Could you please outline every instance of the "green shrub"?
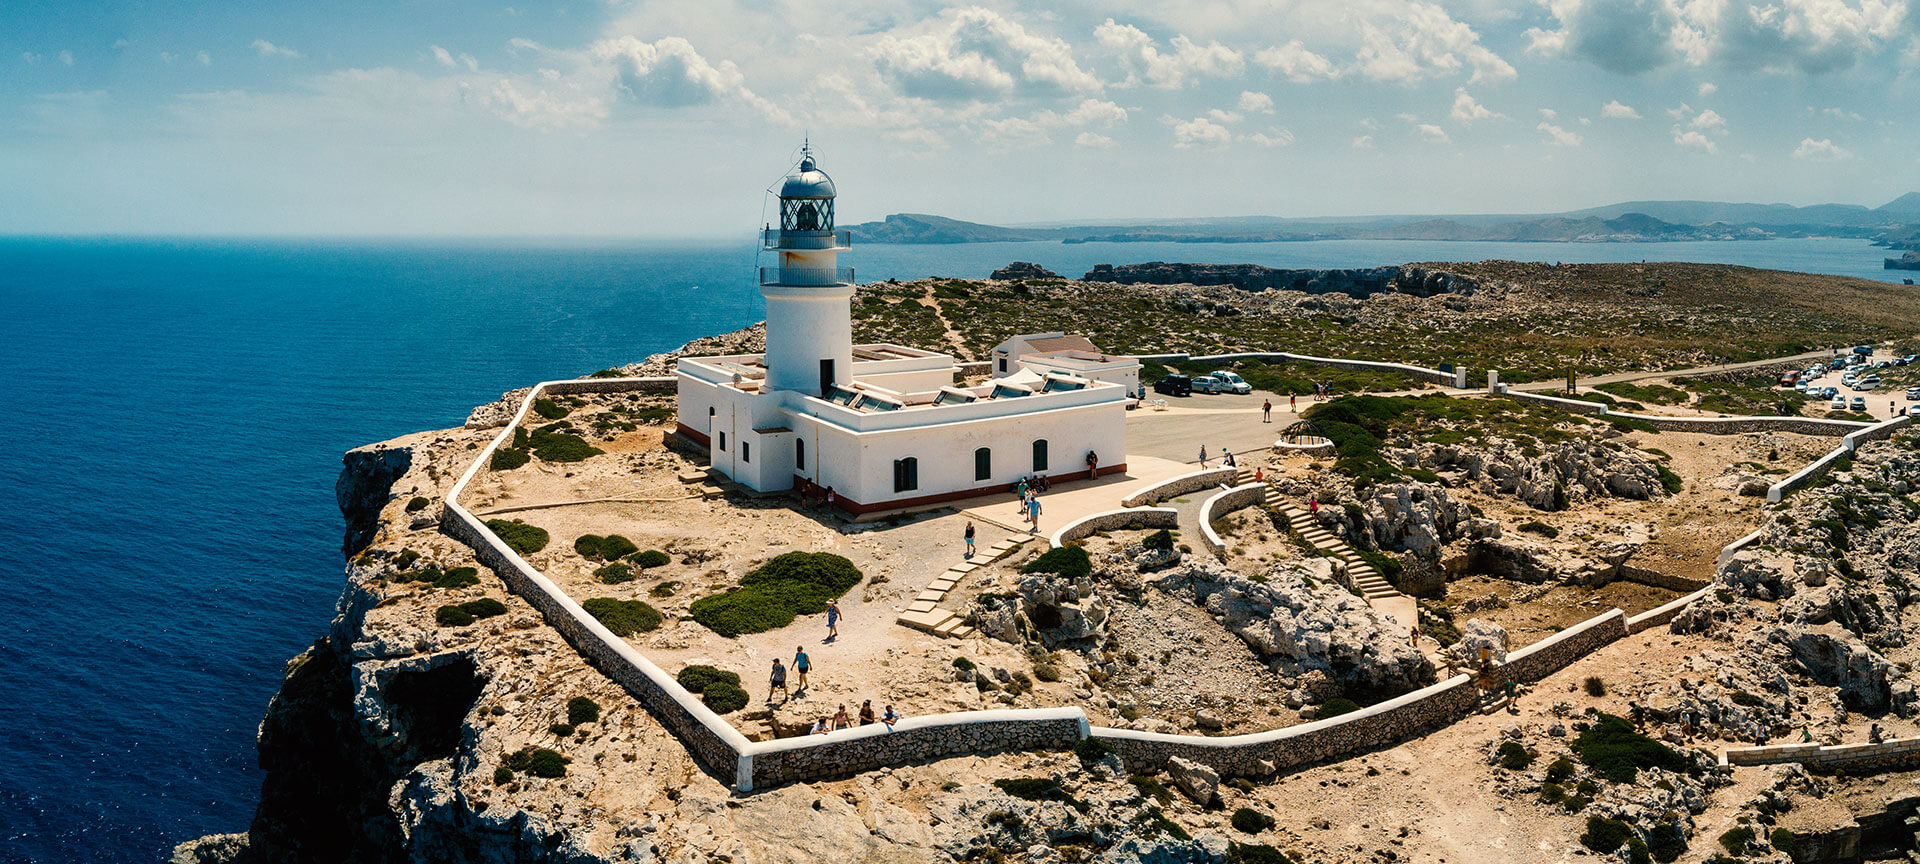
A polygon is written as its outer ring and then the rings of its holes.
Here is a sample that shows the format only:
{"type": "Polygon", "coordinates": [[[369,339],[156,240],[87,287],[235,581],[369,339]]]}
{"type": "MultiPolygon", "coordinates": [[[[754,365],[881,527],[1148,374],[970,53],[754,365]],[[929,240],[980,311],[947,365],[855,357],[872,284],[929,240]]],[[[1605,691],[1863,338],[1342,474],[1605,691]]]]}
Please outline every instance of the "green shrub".
{"type": "Polygon", "coordinates": [[[1663,487],[1668,494],[1678,494],[1684,489],[1684,480],[1664,464],[1656,462],[1654,466],[1663,487]]]}
{"type": "Polygon", "coordinates": [[[1063,789],[1053,779],[1036,777],[1034,778],[1006,778],[994,780],[993,785],[1011,796],[1024,800],[1041,801],[1057,801],[1073,804],[1078,804],[1077,800],[1063,789]]]}
{"type": "Polygon", "coordinates": [[[662,617],[658,611],[643,601],[600,597],[589,599],[581,603],[582,608],[598,620],[617,636],[626,636],[638,632],[647,632],[658,628],[662,622],[662,617]]]}
{"type": "Polygon", "coordinates": [[[1604,854],[1613,852],[1626,842],[1628,838],[1635,836],[1631,826],[1620,820],[1589,816],[1586,830],[1579,838],[1580,842],[1588,848],[1604,854]]]}
{"type": "Polygon", "coordinates": [[[600,714],[600,706],[592,698],[583,697],[574,697],[567,702],[568,715],[568,723],[576,726],[598,721],[600,714]]]}
{"type": "Polygon", "coordinates": [[[547,420],[558,420],[564,418],[570,413],[570,409],[559,405],[550,398],[540,397],[533,402],[533,411],[547,420]]]}
{"type": "Polygon", "coordinates": [[[493,617],[507,613],[507,607],[500,601],[490,598],[480,598],[460,605],[461,609],[476,619],[493,617]]]}
{"type": "Polygon", "coordinates": [[[489,461],[489,469],[496,471],[502,471],[516,469],[529,463],[531,457],[526,449],[504,448],[495,449],[489,461]]]}
{"type": "Polygon", "coordinates": [[[611,563],[600,567],[593,571],[593,575],[602,583],[612,585],[632,581],[636,577],[631,567],[622,563],[611,563]]]}
{"type": "Polygon", "coordinates": [[[674,580],[669,580],[653,586],[649,590],[649,595],[657,597],[669,597],[673,595],[681,583],[674,580]]]}
{"type": "Polygon", "coordinates": [[[1746,855],[1750,844],[1755,837],[1755,832],[1752,827],[1745,825],[1739,825],[1721,834],[1718,838],[1718,842],[1731,855],[1746,855]]]}
{"type": "Polygon", "coordinates": [[[952,664],[956,669],[964,671],[971,671],[976,668],[975,664],[969,659],[965,657],[957,657],[953,659],[952,664]]]}
{"type": "Polygon", "coordinates": [[[709,685],[718,682],[738,686],[741,681],[740,676],[736,673],[705,664],[694,664],[683,668],[676,676],[676,681],[691,693],[703,693],[709,685]]]}
{"type": "Polygon", "coordinates": [[[629,559],[637,566],[643,569],[649,569],[665,565],[671,562],[670,556],[663,552],[651,549],[638,552],[629,559]]]}
{"type": "Polygon", "coordinates": [[[1539,535],[1550,539],[1557,538],[1560,532],[1557,528],[1542,522],[1535,520],[1520,525],[1518,530],[1539,535]]]}
{"type": "Polygon", "coordinates": [[[1261,844],[1244,844],[1236,842],[1230,842],[1227,864],[1295,864],[1295,859],[1273,846],[1261,844]]]}
{"type": "Polygon", "coordinates": [[[1096,738],[1089,737],[1081,739],[1074,744],[1073,749],[1077,757],[1086,762],[1098,762],[1115,752],[1112,748],[1096,738]]]}
{"type": "Polygon", "coordinates": [[[1687,851],[1688,845],[1685,829],[1674,819],[1668,819],[1656,824],[1649,832],[1647,845],[1653,859],[1664,864],[1670,864],[1687,851]]]}
{"type": "Polygon", "coordinates": [[[513,770],[503,765],[494,768],[493,777],[493,783],[497,786],[505,785],[513,780],[514,776],[513,770]]]}
{"type": "Polygon", "coordinates": [[[1562,756],[1555,759],[1547,768],[1545,772],[1546,781],[1557,783],[1570,778],[1577,771],[1577,766],[1566,757],[1562,756]]]}
{"type": "Polygon", "coordinates": [[[429,499],[423,496],[414,496],[407,504],[405,508],[406,512],[411,513],[426,509],[432,503],[429,499]]]}
{"type": "Polygon", "coordinates": [[[1403,564],[1398,558],[1375,550],[1361,549],[1355,548],[1355,552],[1365,563],[1371,566],[1391,585],[1397,588],[1400,583],[1403,570],[1403,564]]]}
{"type": "Polygon", "coordinates": [[[1579,759],[1612,783],[1632,783],[1640,768],[1657,767],[1674,771],[1685,771],[1688,767],[1687,760],[1679,753],[1659,742],[1637,732],[1629,721],[1613,715],[1600,713],[1597,720],[1570,743],[1570,747],[1579,759]]]}
{"type": "Polygon", "coordinates": [[[575,731],[574,725],[563,723],[555,723],[549,725],[549,732],[556,737],[564,738],[573,735],[575,731]]]}
{"type": "Polygon", "coordinates": [[[1049,550],[1020,568],[1022,573],[1039,573],[1056,574],[1075,579],[1090,575],[1092,571],[1091,561],[1085,549],[1077,546],[1067,546],[1049,550]]]}
{"type": "Polygon", "coordinates": [[[1595,698],[1600,698],[1606,696],[1606,687],[1603,679],[1598,676],[1587,676],[1583,681],[1583,687],[1588,696],[1595,698]]]}
{"type": "Polygon", "coordinates": [[[566,775],[566,766],[572,761],[567,757],[551,749],[528,747],[516,752],[506,757],[505,768],[543,778],[556,778],[566,775]]]}
{"type": "Polygon", "coordinates": [[[1173,550],[1175,541],[1172,532],[1167,529],[1162,529],[1154,533],[1150,534],[1142,541],[1145,548],[1164,552],[1173,550]]]}
{"type": "Polygon", "coordinates": [[[486,527],[490,530],[518,554],[525,555],[541,551],[549,544],[550,536],[546,530],[517,520],[505,520],[495,519],[486,521],[486,527]]]}
{"type": "Polygon", "coordinates": [[[449,589],[467,587],[479,584],[477,568],[466,566],[450,568],[433,581],[434,588],[449,589]]]}
{"type": "Polygon", "coordinates": [[[576,553],[585,558],[601,558],[600,546],[602,539],[599,535],[585,534],[577,538],[573,547],[576,553]]]}
{"type": "Polygon", "coordinates": [[[747,705],[750,700],[749,694],[739,686],[721,681],[717,681],[708,685],[702,692],[701,701],[717,713],[726,714],[739,710],[747,705]]]}
{"type": "Polygon", "coordinates": [[[435,622],[441,626],[456,627],[473,624],[476,619],[459,605],[446,605],[437,608],[435,612],[435,622]]]}
{"type": "Polygon", "coordinates": [[[1033,666],[1033,676],[1044,682],[1058,682],[1061,678],[1061,674],[1057,666],[1050,663],[1038,663],[1033,666]]]}
{"type": "Polygon", "coordinates": [[[1324,719],[1354,712],[1359,710],[1360,706],[1352,700],[1342,697],[1338,697],[1328,700],[1315,710],[1315,719],[1324,719]]]}
{"type": "Polygon", "coordinates": [[[862,574],[847,558],[830,553],[789,552],[776,557],[741,579],[739,587],[725,593],[699,598],[688,609],[694,619],[722,636],[733,637],[745,633],[756,633],[787,626],[797,615],[823,612],[828,601],[838,597],[862,580],[862,574]]]}
{"type": "Polygon", "coordinates": [[[638,551],[637,547],[629,540],[623,536],[615,534],[600,539],[600,557],[606,560],[611,561],[622,559],[638,551]]]}
{"type": "Polygon", "coordinates": [[[1246,834],[1256,834],[1275,826],[1275,821],[1272,817],[1250,808],[1241,807],[1235,810],[1231,816],[1230,823],[1234,829],[1246,834]]]}
{"type": "Polygon", "coordinates": [[[1533,763],[1535,756],[1522,745],[1515,741],[1505,741],[1498,747],[1497,752],[1501,765],[1510,770],[1523,770],[1533,763]]]}
{"type": "Polygon", "coordinates": [[[568,428],[564,422],[532,430],[528,438],[533,455],[545,461],[560,463],[577,462],[605,452],[592,446],[579,436],[562,430],[568,428]]]}
{"type": "Polygon", "coordinates": [[[1775,827],[1769,835],[1770,845],[1777,851],[1791,855],[1797,842],[1797,835],[1792,830],[1782,827],[1775,827]]]}

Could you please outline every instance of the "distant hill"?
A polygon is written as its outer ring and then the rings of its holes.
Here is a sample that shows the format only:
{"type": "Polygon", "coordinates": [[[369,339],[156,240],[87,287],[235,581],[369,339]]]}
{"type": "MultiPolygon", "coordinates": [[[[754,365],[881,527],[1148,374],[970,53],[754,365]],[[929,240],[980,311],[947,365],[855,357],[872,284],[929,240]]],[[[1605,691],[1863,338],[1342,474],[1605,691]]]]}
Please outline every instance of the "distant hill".
{"type": "Polygon", "coordinates": [[[882,220],[847,227],[860,242],[935,244],[1020,241],[1097,242],[1259,242],[1338,239],[1558,242],[1623,242],[1768,239],[1774,237],[1833,235],[1881,239],[1906,238],[1920,221],[1920,194],[1907,193],[1878,208],[1837,204],[1804,206],[1687,201],[1647,201],[1622,203],[1557,214],[1500,216],[1474,215],[1330,218],[1231,217],[1034,227],[995,226],[927,214],[894,214],[882,220]]]}

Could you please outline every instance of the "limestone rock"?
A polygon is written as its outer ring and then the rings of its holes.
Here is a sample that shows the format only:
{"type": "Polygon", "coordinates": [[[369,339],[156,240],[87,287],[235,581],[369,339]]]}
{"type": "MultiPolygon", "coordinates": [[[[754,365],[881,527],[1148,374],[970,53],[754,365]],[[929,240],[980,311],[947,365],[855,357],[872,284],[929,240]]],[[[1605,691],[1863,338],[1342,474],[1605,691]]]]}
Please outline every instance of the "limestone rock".
{"type": "Polygon", "coordinates": [[[1168,776],[1184,794],[1197,804],[1207,806],[1215,799],[1220,778],[1217,772],[1206,766],[1175,755],[1169,760],[1167,768],[1168,776]]]}
{"type": "Polygon", "coordinates": [[[989,275],[989,280],[1000,281],[1007,281],[1019,279],[1060,279],[1059,275],[1037,264],[1021,261],[1016,261],[994,271],[989,275]]]}
{"type": "Polygon", "coordinates": [[[1488,651],[1488,659],[1494,663],[1504,663],[1507,657],[1509,640],[1507,632],[1500,624],[1471,617],[1460,629],[1461,639],[1446,649],[1458,668],[1479,668],[1482,649],[1488,651]]]}

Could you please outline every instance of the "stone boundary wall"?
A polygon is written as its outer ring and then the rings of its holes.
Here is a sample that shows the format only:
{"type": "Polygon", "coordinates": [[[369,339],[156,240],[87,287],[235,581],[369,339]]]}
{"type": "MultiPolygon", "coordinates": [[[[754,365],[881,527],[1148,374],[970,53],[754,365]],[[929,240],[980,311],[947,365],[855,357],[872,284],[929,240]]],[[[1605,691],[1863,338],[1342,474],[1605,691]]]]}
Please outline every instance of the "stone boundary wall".
{"type": "Polygon", "coordinates": [[[1629,635],[1626,612],[1615,608],[1508,654],[1506,662],[1490,671],[1496,680],[1509,680],[1520,683],[1529,683],[1546,677],[1605,645],[1629,635]]]}
{"type": "Polygon", "coordinates": [[[1851,770],[1878,770],[1907,767],[1920,762],[1920,738],[1886,740],[1880,743],[1861,743],[1834,745],[1796,744],[1730,749],[1722,753],[1721,764],[1745,766],[1795,762],[1817,769],[1823,767],[1845,767],[1851,770]]]}
{"type": "Polygon", "coordinates": [[[1843,436],[1869,429],[1873,425],[1864,422],[1803,417],[1769,416],[1688,417],[1642,414],[1618,411],[1603,403],[1508,389],[1503,387],[1496,393],[1511,399],[1545,405],[1575,413],[1644,422],[1662,431],[1691,432],[1710,434],[1741,434],[1755,432],[1774,432],[1822,436],[1843,436]]]}
{"type": "Polygon", "coordinates": [[[1124,507],[1138,507],[1154,504],[1175,496],[1220,486],[1238,476],[1238,468],[1218,468],[1203,470],[1175,477],[1140,491],[1121,502],[1124,507]]]}
{"type": "Polygon", "coordinates": [[[1113,530],[1135,525],[1152,528],[1178,528],[1178,511],[1171,508],[1158,508],[1144,507],[1106,511],[1090,515],[1062,526],[1049,537],[1050,548],[1058,548],[1102,530],[1113,530]]]}
{"type": "Polygon", "coordinates": [[[1626,624],[1629,633],[1638,633],[1651,628],[1667,624],[1688,606],[1708,595],[1715,588],[1710,584],[1687,595],[1656,608],[1628,618],[1626,624]]]}
{"type": "Polygon", "coordinates": [[[1696,591],[1706,586],[1710,580],[1693,579],[1674,575],[1655,570],[1627,565],[1623,565],[1618,573],[1620,580],[1686,593],[1696,591]]]}
{"type": "Polygon", "coordinates": [[[1237,353],[1177,357],[1192,362],[1210,363],[1246,360],[1300,362],[1358,371],[1378,371],[1404,374],[1419,380],[1444,386],[1457,386],[1465,372],[1464,367],[1448,372],[1405,364],[1342,358],[1329,358],[1283,352],[1243,352],[1237,353]]]}
{"type": "Polygon", "coordinates": [[[1602,403],[1592,402],[1510,389],[1501,386],[1496,394],[1518,401],[1540,404],[1574,413],[1597,416],[1605,416],[1608,412],[1608,406],[1602,403]]]}
{"type": "Polygon", "coordinates": [[[1091,729],[1091,736],[1116,750],[1131,772],[1159,770],[1174,756],[1204,764],[1227,776],[1264,776],[1285,768],[1395,744],[1428,729],[1442,726],[1464,717],[1475,708],[1480,696],[1470,677],[1465,674],[1349,714],[1282,729],[1243,735],[1215,737],[1165,734],[1101,727],[1091,729]]]}
{"type": "Polygon", "coordinates": [[[1716,560],[1716,572],[1740,550],[1760,540],[1765,535],[1765,527],[1757,529],[1725,546],[1719,554],[1716,560]]]}
{"type": "Polygon", "coordinates": [[[886,767],[924,762],[959,754],[983,754],[1067,749],[1087,735],[1090,721],[1079,707],[1037,709],[972,711],[903,719],[891,729],[879,723],[815,736],[778,739],[749,745],[754,759],[754,780],[764,784],[833,777],[886,767]]]}
{"type": "Polygon", "coordinates": [[[1905,415],[1858,429],[1843,437],[1840,445],[1799,471],[1769,487],[1766,498],[1769,504],[1781,502],[1786,495],[1805,487],[1830,472],[1839,459],[1850,457],[1863,442],[1887,439],[1900,428],[1909,424],[1913,418],[1905,415]]]}
{"type": "Polygon", "coordinates": [[[1226,544],[1213,527],[1213,523],[1234,510],[1241,509],[1264,499],[1267,486],[1263,483],[1249,483],[1220,491],[1206,499],[1201,506],[1198,517],[1204,545],[1217,557],[1225,557],[1226,544]]]}

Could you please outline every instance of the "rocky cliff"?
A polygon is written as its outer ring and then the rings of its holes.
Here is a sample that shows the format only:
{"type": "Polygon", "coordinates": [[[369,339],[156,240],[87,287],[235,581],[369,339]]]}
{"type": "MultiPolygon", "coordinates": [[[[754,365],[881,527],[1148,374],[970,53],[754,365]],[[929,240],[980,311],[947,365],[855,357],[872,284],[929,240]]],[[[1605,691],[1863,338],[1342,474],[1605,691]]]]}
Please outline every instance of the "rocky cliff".
{"type": "Polygon", "coordinates": [[[1359,269],[1280,269],[1248,264],[1233,265],[1152,262],[1129,265],[1097,265],[1083,277],[1083,281],[1127,284],[1176,285],[1228,285],[1250,291],[1283,290],[1317,294],[1338,293],[1361,299],[1384,293],[1399,293],[1422,297],[1454,293],[1471,294],[1479,285],[1477,280],[1449,273],[1408,266],[1388,266],[1359,269]]]}

